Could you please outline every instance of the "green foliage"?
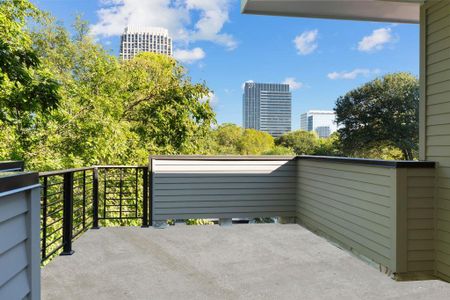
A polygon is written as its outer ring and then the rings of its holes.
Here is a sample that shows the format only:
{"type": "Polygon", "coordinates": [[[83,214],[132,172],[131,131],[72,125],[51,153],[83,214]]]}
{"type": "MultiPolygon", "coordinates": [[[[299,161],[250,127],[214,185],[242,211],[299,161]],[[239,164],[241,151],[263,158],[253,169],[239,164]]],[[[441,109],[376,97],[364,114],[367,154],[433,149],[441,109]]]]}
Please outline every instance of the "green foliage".
{"type": "Polygon", "coordinates": [[[402,151],[404,159],[413,159],[417,155],[418,141],[418,121],[419,87],[417,78],[407,73],[397,73],[387,75],[369,82],[339,98],[336,104],[337,123],[344,125],[339,131],[342,149],[346,155],[355,155],[380,147],[397,148],[402,151]]]}
{"type": "Polygon", "coordinates": [[[189,219],[185,221],[186,225],[214,225],[214,222],[211,221],[207,219],[189,219]]]}
{"type": "Polygon", "coordinates": [[[234,124],[226,123],[221,125],[215,130],[213,130],[211,134],[215,144],[214,148],[212,152],[215,154],[239,154],[239,141],[241,140],[244,130],[240,127],[234,124]]]}
{"type": "Polygon", "coordinates": [[[59,100],[58,85],[54,79],[50,68],[43,63],[34,49],[30,34],[26,29],[26,21],[30,20],[36,23],[43,21],[43,14],[27,0],[1,0],[0,5],[0,124],[0,130],[9,132],[12,144],[5,144],[6,148],[13,148],[8,151],[4,148],[0,150],[0,154],[6,151],[10,158],[20,158],[23,153],[23,148],[27,148],[33,143],[34,135],[38,127],[42,125],[40,121],[55,108],[59,100]]]}
{"type": "Polygon", "coordinates": [[[253,129],[245,129],[240,140],[238,147],[240,154],[245,155],[257,155],[262,153],[268,151],[274,147],[274,141],[273,137],[269,134],[265,132],[260,131],[253,129]]]}
{"type": "MultiPolygon", "coordinates": [[[[3,114],[0,119],[0,159],[25,159],[28,169],[45,170],[100,164],[146,164],[149,154],[180,154],[207,153],[210,141],[208,133],[216,118],[208,100],[209,90],[204,84],[192,83],[185,70],[174,60],[165,56],[147,53],[139,55],[133,60],[122,62],[108,53],[87,34],[88,25],[78,18],[73,29],[73,35],[50,19],[42,19],[32,33],[24,27],[25,19],[41,13],[26,1],[2,1],[0,15],[2,21],[9,17],[10,29],[2,22],[1,42],[5,39],[5,32],[24,37],[16,43],[26,48],[23,56],[34,63],[29,66],[22,63],[22,71],[32,76],[32,83],[39,83],[40,88],[46,88],[40,77],[33,77],[37,72],[35,65],[54,71],[48,82],[58,82],[59,89],[52,90],[59,100],[57,104],[52,97],[41,97],[34,93],[37,104],[30,105],[30,99],[24,96],[22,84],[8,85],[9,91],[5,92],[5,80],[0,82],[0,87],[3,92],[0,99],[3,114]],[[22,15],[12,3],[22,4],[22,15]],[[13,94],[20,100],[10,104],[13,94]],[[52,103],[39,102],[41,98],[52,103]],[[24,101],[29,106],[23,106],[20,101],[24,101]]],[[[2,56],[1,78],[10,80],[9,74],[18,73],[10,65],[16,65],[14,56],[2,56]]]]}
{"type": "Polygon", "coordinates": [[[311,132],[300,130],[284,133],[282,136],[277,139],[277,145],[278,145],[290,148],[298,155],[304,155],[302,154],[310,155],[315,154],[316,149],[319,147],[319,137],[315,132],[311,132]]]}
{"type": "Polygon", "coordinates": [[[336,132],[332,134],[327,138],[319,138],[318,144],[314,152],[314,155],[327,156],[342,156],[342,152],[340,150],[339,138],[339,134],[340,133],[336,132]]]}
{"type": "Polygon", "coordinates": [[[280,155],[293,156],[295,155],[295,151],[294,153],[293,149],[277,145],[279,146],[275,146],[271,149],[262,153],[264,155],[280,155]]]}

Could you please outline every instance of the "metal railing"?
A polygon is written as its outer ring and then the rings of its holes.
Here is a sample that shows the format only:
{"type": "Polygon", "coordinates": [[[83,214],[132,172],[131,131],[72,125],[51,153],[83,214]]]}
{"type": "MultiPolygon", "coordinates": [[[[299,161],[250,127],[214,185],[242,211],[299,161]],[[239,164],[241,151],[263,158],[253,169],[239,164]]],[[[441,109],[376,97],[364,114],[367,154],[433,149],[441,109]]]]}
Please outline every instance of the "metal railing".
{"type": "Polygon", "coordinates": [[[43,172],[39,174],[41,185],[41,262],[44,263],[57,254],[68,255],[73,253],[72,242],[84,232],[91,228],[98,229],[100,225],[105,226],[141,225],[146,227],[150,223],[148,208],[149,208],[148,199],[149,188],[148,183],[148,167],[126,166],[98,166],[93,167],[63,170],[59,171],[43,172]]]}

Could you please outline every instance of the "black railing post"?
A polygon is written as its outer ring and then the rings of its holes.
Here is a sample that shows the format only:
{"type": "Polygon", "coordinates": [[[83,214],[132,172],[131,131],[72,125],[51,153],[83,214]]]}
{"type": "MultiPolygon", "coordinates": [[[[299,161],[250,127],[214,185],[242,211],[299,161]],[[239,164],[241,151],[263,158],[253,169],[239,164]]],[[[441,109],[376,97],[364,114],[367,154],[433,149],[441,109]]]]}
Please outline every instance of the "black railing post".
{"type": "Polygon", "coordinates": [[[149,159],[149,164],[147,168],[148,175],[147,177],[149,181],[148,182],[148,209],[149,217],[148,215],[149,225],[152,226],[153,226],[153,168],[153,159],[149,159]]]}
{"type": "Polygon", "coordinates": [[[69,172],[64,174],[64,184],[63,182],[64,187],[63,194],[64,198],[63,207],[63,251],[60,255],[71,255],[75,252],[72,250],[73,222],[73,172],[69,172]]]}
{"type": "Polygon", "coordinates": [[[42,213],[42,247],[41,252],[42,250],[41,256],[41,260],[44,261],[46,257],[47,253],[47,221],[48,201],[48,178],[46,175],[43,180],[43,192],[42,213]]]}
{"type": "Polygon", "coordinates": [[[99,229],[99,221],[98,214],[99,198],[98,200],[99,192],[99,178],[98,169],[96,166],[93,170],[93,224],[92,228],[95,229],[99,229]]]}
{"type": "Polygon", "coordinates": [[[143,215],[143,227],[147,227],[149,226],[148,219],[148,191],[149,193],[148,184],[148,168],[146,167],[144,168],[143,169],[143,215]]]}

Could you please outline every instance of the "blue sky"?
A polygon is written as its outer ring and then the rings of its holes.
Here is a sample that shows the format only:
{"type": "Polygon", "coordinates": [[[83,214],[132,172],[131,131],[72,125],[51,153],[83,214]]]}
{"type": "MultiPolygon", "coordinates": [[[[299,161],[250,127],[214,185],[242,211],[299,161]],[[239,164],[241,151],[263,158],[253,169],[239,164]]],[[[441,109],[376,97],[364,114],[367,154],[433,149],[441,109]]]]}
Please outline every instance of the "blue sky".
{"type": "Polygon", "coordinates": [[[194,81],[205,81],[214,92],[214,106],[219,123],[230,122],[242,125],[242,84],[250,79],[256,82],[290,82],[293,89],[292,127],[298,129],[300,113],[314,109],[333,109],[336,99],[351,89],[369,80],[390,72],[406,71],[418,75],[419,69],[419,30],[418,25],[294,18],[244,15],[240,14],[240,0],[31,0],[40,8],[50,12],[67,26],[72,23],[75,15],[80,12],[92,25],[92,33],[105,48],[117,55],[119,50],[119,35],[126,24],[135,25],[168,27],[175,41],[176,57],[182,59],[194,81]]]}

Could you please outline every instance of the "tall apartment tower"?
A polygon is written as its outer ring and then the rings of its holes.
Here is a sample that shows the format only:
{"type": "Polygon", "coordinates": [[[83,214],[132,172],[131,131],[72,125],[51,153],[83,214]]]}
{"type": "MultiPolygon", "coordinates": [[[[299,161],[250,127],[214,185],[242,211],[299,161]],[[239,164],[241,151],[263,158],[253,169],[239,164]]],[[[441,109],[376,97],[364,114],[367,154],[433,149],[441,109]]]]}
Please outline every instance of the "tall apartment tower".
{"type": "Polygon", "coordinates": [[[267,132],[275,137],[281,136],[283,133],[291,131],[291,119],[292,97],[288,84],[260,83],[247,82],[244,87],[243,104],[243,120],[244,128],[251,128],[267,132]]]}
{"type": "Polygon", "coordinates": [[[168,56],[172,56],[173,51],[172,44],[172,38],[170,37],[167,29],[154,27],[147,27],[129,26],[125,28],[121,38],[120,57],[124,60],[132,59],[137,54],[141,52],[150,52],[168,55],[168,56]]]}
{"type": "Polygon", "coordinates": [[[336,115],[334,111],[308,111],[307,113],[301,114],[300,121],[300,129],[307,131],[315,131],[321,137],[328,137],[334,132],[338,129],[336,122],[336,115]]]}

